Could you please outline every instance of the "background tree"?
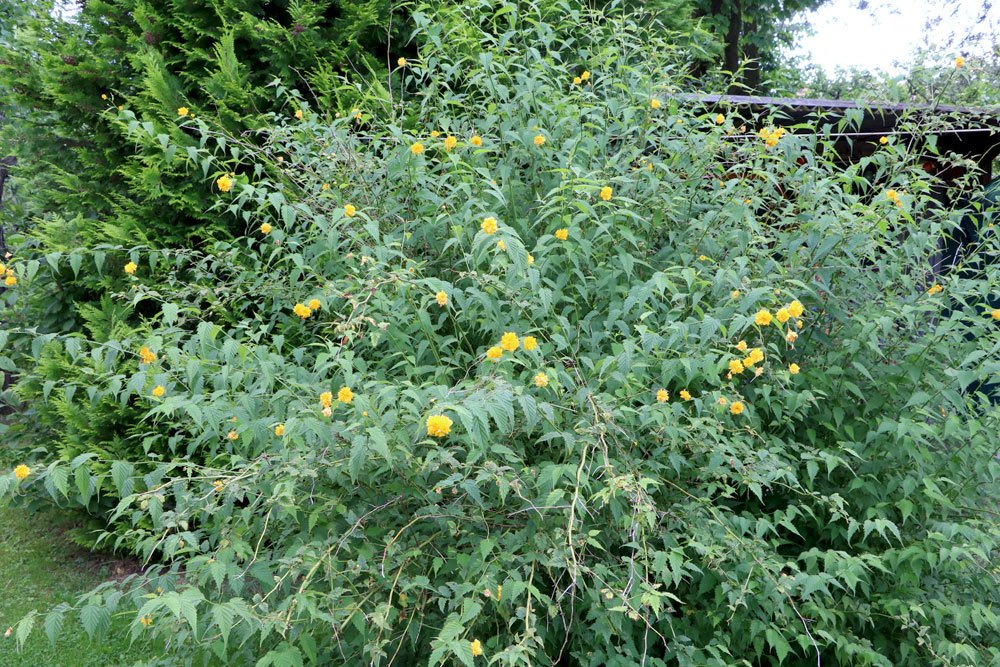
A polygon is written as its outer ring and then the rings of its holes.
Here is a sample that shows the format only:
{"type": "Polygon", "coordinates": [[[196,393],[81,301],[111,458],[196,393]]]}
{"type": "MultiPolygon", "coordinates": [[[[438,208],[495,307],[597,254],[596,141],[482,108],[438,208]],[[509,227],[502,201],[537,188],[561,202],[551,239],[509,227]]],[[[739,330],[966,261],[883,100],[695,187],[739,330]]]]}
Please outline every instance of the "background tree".
{"type": "Polygon", "coordinates": [[[762,73],[774,68],[781,46],[790,42],[793,31],[790,19],[806,10],[817,8],[829,0],[696,0],[696,16],[705,18],[721,38],[723,46],[721,66],[724,71],[740,74],[729,90],[734,94],[760,91],[762,84],[762,73]]]}

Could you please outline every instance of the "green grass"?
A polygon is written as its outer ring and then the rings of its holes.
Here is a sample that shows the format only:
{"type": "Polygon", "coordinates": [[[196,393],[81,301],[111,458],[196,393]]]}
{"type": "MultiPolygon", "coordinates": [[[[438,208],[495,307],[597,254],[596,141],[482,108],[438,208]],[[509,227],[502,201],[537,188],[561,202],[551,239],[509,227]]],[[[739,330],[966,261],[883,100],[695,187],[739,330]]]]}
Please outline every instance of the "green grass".
{"type": "Polygon", "coordinates": [[[3,638],[3,633],[34,608],[43,614],[59,602],[73,602],[77,595],[120,573],[122,562],[110,556],[88,552],[66,539],[65,531],[73,527],[72,520],[52,509],[36,511],[18,507],[0,507],[0,644],[0,664],[4,667],[120,667],[150,658],[148,646],[130,645],[128,627],[131,619],[117,618],[107,636],[92,643],[75,617],[67,617],[62,634],[54,648],[43,631],[40,616],[23,652],[18,653],[14,636],[3,638]]]}

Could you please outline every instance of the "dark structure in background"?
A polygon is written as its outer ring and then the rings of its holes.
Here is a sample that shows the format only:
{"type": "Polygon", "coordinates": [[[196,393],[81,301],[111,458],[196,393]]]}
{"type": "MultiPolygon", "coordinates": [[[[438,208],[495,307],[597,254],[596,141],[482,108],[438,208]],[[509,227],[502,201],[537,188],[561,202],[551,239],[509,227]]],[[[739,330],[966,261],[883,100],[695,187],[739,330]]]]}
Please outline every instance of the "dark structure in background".
{"type": "Polygon", "coordinates": [[[16,165],[17,161],[15,156],[8,156],[0,159],[0,263],[7,250],[4,220],[2,214],[4,199],[5,184],[9,174],[9,168],[16,165]]]}
{"type": "MultiPolygon", "coordinates": [[[[923,169],[938,178],[938,184],[933,190],[934,197],[943,205],[971,196],[967,190],[958,186],[958,181],[969,175],[969,168],[944,163],[940,158],[954,153],[975,163],[974,173],[983,189],[974,202],[980,207],[979,212],[965,216],[958,227],[942,238],[928,268],[928,284],[956,270],[966,275],[985,275],[1000,271],[1000,258],[980,244],[985,234],[996,235],[1000,230],[1000,174],[993,169],[1000,156],[1000,109],[979,109],[941,105],[895,104],[862,104],[840,100],[781,98],[733,95],[681,95],[684,101],[704,108],[706,112],[735,114],[747,121],[748,133],[733,138],[757,139],[756,131],[766,124],[783,127],[790,133],[815,133],[819,127],[832,140],[837,160],[846,165],[871,155],[880,148],[880,137],[891,137],[906,144],[910,152],[921,155],[923,169]]],[[[967,387],[967,392],[982,392],[995,404],[1000,404],[1000,381],[967,387]]],[[[983,310],[1000,309],[999,291],[983,295],[983,310]]]]}
{"type": "MultiPolygon", "coordinates": [[[[993,180],[992,164],[1000,155],[1000,110],[977,109],[943,105],[897,104],[863,104],[840,100],[780,98],[734,95],[686,95],[679,98],[713,111],[730,112],[735,110],[743,118],[772,118],[775,125],[788,128],[790,132],[795,132],[794,126],[804,124],[815,125],[832,124],[831,136],[836,138],[835,148],[843,162],[852,162],[874,153],[879,148],[878,139],[883,136],[904,138],[915,143],[925,141],[925,134],[936,136],[936,152],[942,154],[953,152],[975,160],[981,170],[981,181],[984,186],[993,180]],[[942,125],[940,129],[927,128],[933,125],[933,120],[942,125]],[[921,127],[920,136],[913,130],[921,127]],[[841,123],[846,119],[856,122],[841,123]]],[[[965,174],[944,172],[931,155],[926,155],[925,168],[948,181],[953,181],[965,174]]]]}
{"type": "MultiPolygon", "coordinates": [[[[968,174],[967,168],[942,163],[938,157],[954,153],[977,163],[976,175],[986,194],[981,203],[984,209],[996,205],[1000,181],[994,173],[994,163],[1000,156],[1000,110],[977,109],[943,105],[897,104],[862,104],[840,100],[782,98],[730,95],[688,95],[681,99],[706,107],[707,111],[736,112],[740,117],[755,120],[754,131],[765,119],[795,134],[799,126],[814,128],[826,126],[840,162],[847,164],[871,155],[880,147],[879,140],[883,136],[906,142],[911,152],[922,153],[923,168],[940,179],[934,195],[944,204],[967,194],[953,185],[968,174]]],[[[966,257],[967,250],[978,245],[982,216],[967,216],[953,233],[942,239],[940,249],[932,261],[934,274],[944,274],[966,257]]],[[[995,266],[995,257],[978,257],[975,262],[982,268],[995,266]]]]}

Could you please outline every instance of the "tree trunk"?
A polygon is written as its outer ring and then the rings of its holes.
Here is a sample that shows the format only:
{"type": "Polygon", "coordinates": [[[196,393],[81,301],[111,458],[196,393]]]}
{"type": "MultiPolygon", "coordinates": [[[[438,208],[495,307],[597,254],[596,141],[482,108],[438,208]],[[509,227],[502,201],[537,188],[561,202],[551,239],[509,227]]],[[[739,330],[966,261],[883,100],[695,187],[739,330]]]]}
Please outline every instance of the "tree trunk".
{"type": "MultiPolygon", "coordinates": [[[[723,69],[734,74],[739,68],[740,62],[740,38],[742,30],[741,0],[732,0],[729,6],[728,27],[725,39],[725,45],[723,69]]],[[[734,86],[730,88],[730,94],[735,94],[739,92],[738,87],[734,86]]]]}
{"type": "MultiPolygon", "coordinates": [[[[745,68],[743,73],[742,82],[747,89],[746,93],[755,94],[759,91],[761,75],[759,62],[760,54],[759,48],[757,44],[753,42],[747,42],[743,51],[743,60],[745,68]]],[[[754,36],[757,31],[757,25],[755,20],[747,25],[744,35],[754,36]]]]}

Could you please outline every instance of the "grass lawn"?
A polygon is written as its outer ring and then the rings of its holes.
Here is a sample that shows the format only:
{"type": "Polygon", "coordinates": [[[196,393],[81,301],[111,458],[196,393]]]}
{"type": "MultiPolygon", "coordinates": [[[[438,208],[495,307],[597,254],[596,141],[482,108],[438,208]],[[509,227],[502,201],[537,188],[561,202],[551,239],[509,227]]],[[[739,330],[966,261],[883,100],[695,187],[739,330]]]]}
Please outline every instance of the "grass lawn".
{"type": "Polygon", "coordinates": [[[128,627],[131,619],[116,618],[108,635],[97,643],[92,643],[75,616],[67,617],[62,635],[54,648],[42,629],[43,616],[38,619],[23,653],[17,653],[14,635],[4,638],[3,633],[33,608],[44,614],[51,607],[61,602],[72,602],[78,594],[111,577],[121,574],[123,562],[106,555],[91,553],[65,539],[64,532],[73,525],[71,520],[53,510],[34,512],[20,507],[0,507],[0,650],[0,664],[4,667],[115,667],[127,665],[152,657],[148,646],[130,645],[128,627]]]}

